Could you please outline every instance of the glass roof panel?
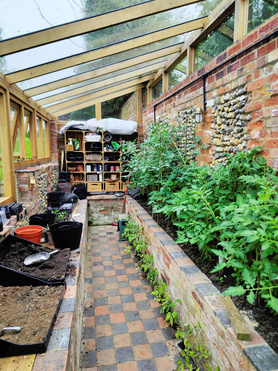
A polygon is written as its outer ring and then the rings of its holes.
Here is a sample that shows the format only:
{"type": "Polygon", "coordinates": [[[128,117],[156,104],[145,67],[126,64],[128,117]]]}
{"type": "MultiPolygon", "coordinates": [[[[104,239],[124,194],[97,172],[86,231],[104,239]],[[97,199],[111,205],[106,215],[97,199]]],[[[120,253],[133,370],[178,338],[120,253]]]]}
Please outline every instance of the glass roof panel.
{"type": "MultiPolygon", "coordinates": [[[[62,88],[54,90],[51,91],[46,93],[35,96],[33,96],[33,99],[38,100],[46,98],[50,96],[53,96],[64,92],[73,91],[78,88],[93,84],[94,84],[101,81],[101,82],[105,83],[108,79],[123,75],[130,72],[134,72],[136,75],[136,71],[139,70],[138,75],[139,76],[144,76],[145,74],[141,74],[140,71],[142,68],[149,67],[153,66],[155,70],[157,65],[157,64],[162,62],[166,62],[169,57],[165,58],[164,56],[164,58],[160,58],[140,64],[141,65],[131,66],[131,67],[120,70],[91,79],[85,81],[81,83],[79,83],[62,88]]],[[[150,72],[146,74],[149,74],[153,72],[150,72]]]]}
{"type": "Polygon", "coordinates": [[[189,6],[182,7],[178,10],[173,10],[146,17],[142,19],[136,20],[83,35],[41,46],[9,55],[4,57],[5,61],[5,74],[11,73],[38,65],[47,63],[91,50],[127,40],[155,32],[155,31],[174,26],[195,19],[196,13],[194,12],[197,5],[193,4],[189,6]]]}
{"type": "Polygon", "coordinates": [[[115,63],[123,61],[127,59],[142,55],[142,54],[155,51],[169,46],[184,42],[187,37],[189,37],[190,33],[184,35],[171,38],[154,43],[149,44],[142,47],[137,48],[100,59],[74,67],[69,68],[58,71],[48,74],[43,75],[29,80],[17,83],[18,86],[23,90],[42,85],[54,81],[70,77],[99,68],[115,63]]]}
{"type": "Polygon", "coordinates": [[[16,0],[1,0],[0,24],[2,29],[2,34],[1,36],[3,40],[25,34],[42,30],[47,28],[82,19],[92,16],[122,8],[150,1],[148,0],[143,1],[137,0],[112,1],[110,0],[96,0],[92,1],[84,0],[26,0],[22,1],[16,0]]]}

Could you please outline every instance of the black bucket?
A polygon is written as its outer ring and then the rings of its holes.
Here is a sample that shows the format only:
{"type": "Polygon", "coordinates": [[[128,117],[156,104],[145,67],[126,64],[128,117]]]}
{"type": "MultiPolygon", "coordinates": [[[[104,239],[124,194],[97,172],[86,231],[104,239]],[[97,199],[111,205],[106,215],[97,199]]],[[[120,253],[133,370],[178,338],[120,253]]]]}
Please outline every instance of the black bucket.
{"type": "Polygon", "coordinates": [[[60,249],[70,248],[70,250],[74,250],[79,248],[81,238],[83,223],[78,222],[74,221],[69,221],[67,222],[62,222],[54,224],[50,226],[50,230],[55,248],[60,249]]]}
{"type": "Polygon", "coordinates": [[[41,226],[45,228],[48,226],[50,226],[55,223],[56,219],[56,215],[51,213],[46,213],[42,214],[35,214],[29,217],[29,224],[32,225],[37,225],[41,226]]]}

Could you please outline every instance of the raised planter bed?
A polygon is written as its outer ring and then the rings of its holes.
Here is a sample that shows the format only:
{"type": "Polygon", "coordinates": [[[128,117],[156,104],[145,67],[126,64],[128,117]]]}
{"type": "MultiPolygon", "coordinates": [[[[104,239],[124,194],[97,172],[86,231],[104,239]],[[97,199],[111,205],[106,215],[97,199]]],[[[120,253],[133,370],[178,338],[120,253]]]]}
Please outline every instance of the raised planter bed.
{"type": "Polygon", "coordinates": [[[201,328],[200,342],[208,351],[210,355],[208,362],[214,369],[218,364],[221,370],[254,370],[266,371],[277,370],[278,356],[259,334],[248,323],[247,326],[251,334],[251,341],[238,340],[234,331],[231,326],[229,319],[220,298],[220,292],[192,261],[173,240],[151,217],[135,200],[128,196],[126,206],[126,212],[136,221],[138,225],[143,227],[142,232],[150,241],[149,253],[154,255],[154,263],[159,272],[159,276],[166,281],[172,300],[181,299],[181,303],[176,307],[180,320],[193,326],[200,324],[201,328]]]}
{"type": "Polygon", "coordinates": [[[41,263],[28,266],[24,266],[24,259],[28,256],[43,251],[50,252],[54,250],[45,246],[31,242],[21,238],[9,234],[0,244],[0,284],[4,286],[16,285],[20,286],[25,285],[40,285],[44,284],[59,285],[64,284],[66,269],[70,253],[70,249],[64,249],[55,254],[51,255],[50,259],[41,263]]]}

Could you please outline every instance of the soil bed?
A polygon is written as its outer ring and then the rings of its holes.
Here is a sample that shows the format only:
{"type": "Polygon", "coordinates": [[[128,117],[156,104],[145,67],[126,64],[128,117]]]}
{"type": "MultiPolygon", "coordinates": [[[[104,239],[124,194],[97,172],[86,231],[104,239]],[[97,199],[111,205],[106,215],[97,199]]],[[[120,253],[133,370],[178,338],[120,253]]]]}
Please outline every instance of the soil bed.
{"type": "MultiPolygon", "coordinates": [[[[260,307],[249,304],[244,296],[231,297],[238,309],[248,322],[254,325],[255,329],[273,349],[278,354],[278,316],[273,314],[269,309],[262,306],[260,307]]],[[[203,273],[211,280],[214,285],[221,293],[231,286],[236,286],[236,281],[231,275],[232,271],[226,271],[223,277],[217,274],[211,274],[210,271],[214,268],[217,263],[217,257],[213,260],[203,260],[197,245],[185,244],[179,244],[180,247],[203,273]]],[[[163,214],[152,214],[151,207],[147,205],[147,199],[135,199],[153,218],[164,231],[175,240],[177,239],[176,227],[166,220],[163,214]]]]}
{"type": "Polygon", "coordinates": [[[0,265],[38,277],[46,281],[53,281],[64,278],[67,264],[69,258],[70,250],[68,249],[61,250],[57,253],[51,255],[50,259],[46,260],[46,261],[28,266],[24,266],[24,261],[27,256],[38,253],[44,251],[49,252],[54,250],[43,246],[36,246],[30,242],[30,245],[24,245],[20,242],[17,242],[10,245],[10,249],[6,256],[7,248],[6,247],[0,251],[0,265]]]}
{"type": "Polygon", "coordinates": [[[21,326],[21,331],[17,333],[8,332],[4,332],[0,339],[22,345],[39,343],[44,342],[57,308],[64,286],[38,286],[34,287],[30,286],[20,286],[6,287],[0,286],[0,323],[6,327],[17,326],[21,326]]]}

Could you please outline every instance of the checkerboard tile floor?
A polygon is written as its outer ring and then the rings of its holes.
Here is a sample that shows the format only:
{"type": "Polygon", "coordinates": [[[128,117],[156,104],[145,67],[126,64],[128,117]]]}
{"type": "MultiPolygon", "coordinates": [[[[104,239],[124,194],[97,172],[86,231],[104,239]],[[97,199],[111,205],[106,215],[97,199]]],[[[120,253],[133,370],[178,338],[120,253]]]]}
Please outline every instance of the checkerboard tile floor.
{"type": "Polygon", "coordinates": [[[86,291],[83,324],[83,337],[80,364],[82,371],[156,371],[169,371],[176,370],[175,361],[179,358],[176,342],[172,337],[169,330],[165,327],[165,323],[160,312],[160,306],[154,299],[148,280],[144,279],[135,259],[124,251],[127,245],[127,241],[119,241],[119,233],[116,226],[98,226],[89,228],[89,232],[86,271],[86,291]]]}

